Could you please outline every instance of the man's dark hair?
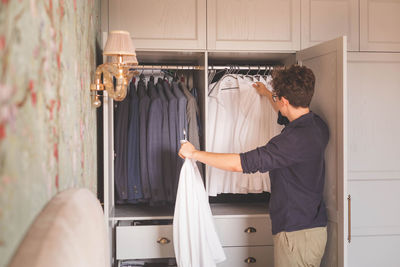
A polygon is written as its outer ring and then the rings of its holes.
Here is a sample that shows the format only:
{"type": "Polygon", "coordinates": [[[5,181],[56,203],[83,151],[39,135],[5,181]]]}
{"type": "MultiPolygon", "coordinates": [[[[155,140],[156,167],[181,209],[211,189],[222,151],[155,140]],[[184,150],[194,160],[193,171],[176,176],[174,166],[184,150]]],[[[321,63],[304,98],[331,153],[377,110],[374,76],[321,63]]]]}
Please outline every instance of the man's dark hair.
{"type": "Polygon", "coordinates": [[[309,107],[314,91],[315,81],[315,77],[311,69],[304,66],[293,65],[288,68],[283,68],[275,70],[272,74],[272,85],[274,89],[274,93],[279,97],[285,97],[293,107],[309,107]]]}

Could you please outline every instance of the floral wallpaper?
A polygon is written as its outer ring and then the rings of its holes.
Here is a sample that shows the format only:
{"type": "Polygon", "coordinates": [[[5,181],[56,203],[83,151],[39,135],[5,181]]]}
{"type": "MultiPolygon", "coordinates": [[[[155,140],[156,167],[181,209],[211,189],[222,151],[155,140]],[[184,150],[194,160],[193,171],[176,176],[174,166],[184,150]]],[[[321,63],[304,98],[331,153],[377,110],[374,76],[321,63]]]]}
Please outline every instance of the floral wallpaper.
{"type": "Polygon", "coordinates": [[[100,41],[100,0],[0,0],[0,266],[6,265],[32,222],[50,198],[59,191],[72,187],[86,187],[96,193],[97,185],[96,111],[91,105],[89,88],[96,66],[96,55],[100,41]]]}

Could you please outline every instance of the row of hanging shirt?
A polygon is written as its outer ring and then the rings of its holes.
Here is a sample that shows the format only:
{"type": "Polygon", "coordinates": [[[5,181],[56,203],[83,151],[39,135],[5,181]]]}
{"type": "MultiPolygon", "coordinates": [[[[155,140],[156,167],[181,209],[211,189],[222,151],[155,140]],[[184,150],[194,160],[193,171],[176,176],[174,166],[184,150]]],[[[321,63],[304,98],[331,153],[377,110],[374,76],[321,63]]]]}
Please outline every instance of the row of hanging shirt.
{"type": "MultiPolygon", "coordinates": [[[[256,82],[261,82],[265,84],[268,89],[272,90],[271,83],[272,79],[270,75],[251,75],[233,74],[229,73],[224,75],[216,82],[209,84],[208,95],[208,104],[207,137],[208,149],[210,152],[223,153],[239,153],[248,151],[264,145],[273,137],[281,132],[282,126],[277,124],[277,120],[278,116],[266,96],[260,96],[252,85],[256,82]]],[[[241,194],[270,192],[270,181],[268,173],[242,174],[244,173],[226,171],[209,166],[206,167],[207,187],[207,191],[210,196],[215,196],[221,193],[230,193],[241,194]]]]}
{"type": "Polygon", "coordinates": [[[147,82],[145,77],[142,73],[137,83],[132,79],[127,97],[122,101],[118,103],[115,112],[115,176],[116,199],[117,203],[150,203],[150,205],[160,205],[168,203],[174,203],[178,186],[179,174],[183,161],[178,155],[180,147],[180,140],[184,140],[183,129],[188,133],[188,140],[198,149],[200,148],[199,133],[199,110],[196,89],[188,90],[184,82],[178,82],[175,78],[171,83],[165,78],[158,78],[156,83],[152,74],[147,82]]]}

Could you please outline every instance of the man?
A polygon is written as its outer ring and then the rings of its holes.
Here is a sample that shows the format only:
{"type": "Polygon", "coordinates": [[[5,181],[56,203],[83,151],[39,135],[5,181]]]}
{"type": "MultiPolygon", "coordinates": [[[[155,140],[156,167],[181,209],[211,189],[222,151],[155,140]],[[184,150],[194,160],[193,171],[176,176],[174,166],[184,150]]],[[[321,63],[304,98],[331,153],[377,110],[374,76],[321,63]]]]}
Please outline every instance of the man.
{"type": "Polygon", "coordinates": [[[267,96],[276,111],[280,112],[278,121],[283,122],[287,120],[286,126],[281,133],[270,140],[266,145],[245,153],[237,154],[231,154],[213,153],[197,150],[189,143],[182,144],[179,154],[182,157],[188,157],[218,168],[230,171],[249,173],[260,172],[269,172],[271,181],[270,213],[274,240],[274,259],[276,267],[305,266],[319,266],[325,249],[327,237],[327,219],[325,206],[323,200],[323,192],[325,176],[324,153],[329,137],[328,127],[319,116],[310,111],[309,106],[314,92],[315,78],[311,69],[295,65],[285,69],[278,70],[273,73],[272,85],[273,89],[272,93],[261,83],[257,82],[253,85],[260,95],[267,96]]]}

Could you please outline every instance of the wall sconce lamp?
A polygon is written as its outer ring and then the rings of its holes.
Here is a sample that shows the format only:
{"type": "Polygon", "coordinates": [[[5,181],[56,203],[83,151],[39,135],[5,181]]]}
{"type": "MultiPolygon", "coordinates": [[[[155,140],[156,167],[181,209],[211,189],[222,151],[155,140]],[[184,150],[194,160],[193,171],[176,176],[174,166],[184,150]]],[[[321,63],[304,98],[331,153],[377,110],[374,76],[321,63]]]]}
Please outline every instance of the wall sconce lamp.
{"type": "Polygon", "coordinates": [[[103,55],[107,56],[107,62],[98,66],[95,73],[95,83],[91,84],[90,89],[94,94],[92,103],[96,108],[101,106],[100,96],[99,92],[106,90],[108,94],[108,96],[117,101],[121,101],[126,97],[128,84],[134,75],[136,75],[140,72],[131,69],[138,65],[135,49],[134,47],[129,33],[125,31],[111,31],[108,35],[107,41],[103,53],[103,55]]]}

